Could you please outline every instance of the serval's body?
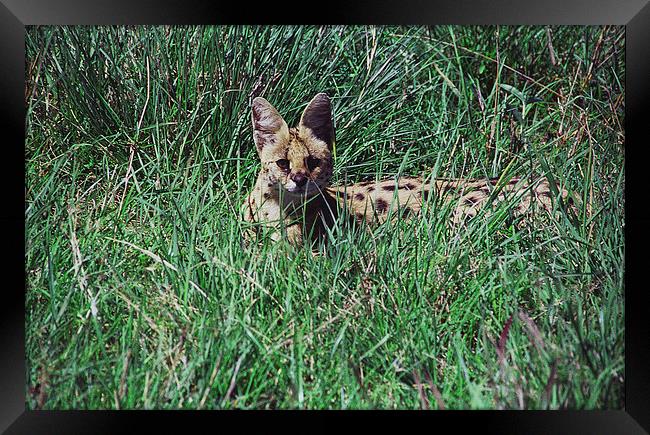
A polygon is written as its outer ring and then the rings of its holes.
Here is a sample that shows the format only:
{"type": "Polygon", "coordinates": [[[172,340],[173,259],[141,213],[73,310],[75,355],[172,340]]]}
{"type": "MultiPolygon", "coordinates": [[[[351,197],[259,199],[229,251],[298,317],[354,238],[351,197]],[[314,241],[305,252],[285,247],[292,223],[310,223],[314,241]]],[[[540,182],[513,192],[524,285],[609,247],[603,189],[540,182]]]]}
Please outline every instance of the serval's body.
{"type": "Polygon", "coordinates": [[[404,178],[356,183],[330,188],[329,182],[333,172],[331,151],[334,143],[334,135],[329,98],[324,94],[317,94],[304,111],[298,127],[290,129],[272,105],[262,98],[256,98],[253,102],[252,117],[255,141],[262,164],[262,169],[253,190],[244,202],[245,220],[252,223],[272,225],[276,230],[272,236],[275,241],[285,237],[294,244],[300,244],[307,238],[322,238],[337,219],[350,222],[383,222],[390,216],[401,216],[417,214],[425,202],[439,204],[454,200],[452,221],[458,223],[466,217],[476,215],[478,209],[486,204],[495,206],[506,198],[517,197],[512,215],[526,214],[535,203],[548,212],[553,211],[553,200],[558,193],[563,199],[568,197],[566,190],[553,188],[546,178],[526,179],[513,178],[502,182],[496,179],[471,180],[465,179],[446,180],[442,179],[404,178]]]}

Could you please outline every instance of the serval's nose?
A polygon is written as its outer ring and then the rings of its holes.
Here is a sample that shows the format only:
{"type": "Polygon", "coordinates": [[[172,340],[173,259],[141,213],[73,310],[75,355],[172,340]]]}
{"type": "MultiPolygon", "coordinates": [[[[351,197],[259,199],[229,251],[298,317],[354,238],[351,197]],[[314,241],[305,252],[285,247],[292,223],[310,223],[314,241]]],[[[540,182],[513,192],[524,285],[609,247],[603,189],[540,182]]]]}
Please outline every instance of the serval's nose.
{"type": "Polygon", "coordinates": [[[304,172],[297,172],[290,175],[291,180],[295,182],[298,187],[303,187],[306,183],[308,179],[304,172]]]}

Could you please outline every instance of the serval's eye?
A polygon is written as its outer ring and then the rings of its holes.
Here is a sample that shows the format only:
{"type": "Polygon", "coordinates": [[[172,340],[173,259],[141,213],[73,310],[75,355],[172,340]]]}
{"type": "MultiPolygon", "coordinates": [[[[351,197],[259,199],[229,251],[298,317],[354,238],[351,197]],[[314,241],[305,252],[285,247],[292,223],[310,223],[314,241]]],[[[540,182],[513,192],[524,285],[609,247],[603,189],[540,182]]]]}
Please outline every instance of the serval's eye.
{"type": "Polygon", "coordinates": [[[318,167],[320,165],[321,161],[321,160],[312,156],[309,156],[306,162],[309,170],[312,171],[318,167]]]}
{"type": "Polygon", "coordinates": [[[290,165],[290,164],[289,160],[285,159],[280,159],[276,161],[276,163],[280,169],[284,170],[288,170],[290,165]]]}

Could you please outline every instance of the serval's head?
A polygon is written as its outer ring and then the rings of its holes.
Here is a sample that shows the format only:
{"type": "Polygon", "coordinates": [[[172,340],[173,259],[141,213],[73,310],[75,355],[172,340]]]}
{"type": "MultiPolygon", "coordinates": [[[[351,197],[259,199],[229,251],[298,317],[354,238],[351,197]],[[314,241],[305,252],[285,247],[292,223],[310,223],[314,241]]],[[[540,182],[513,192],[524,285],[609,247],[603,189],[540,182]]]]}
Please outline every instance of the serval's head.
{"type": "Polygon", "coordinates": [[[334,133],[329,96],[323,93],[319,93],[311,101],[304,110],[297,128],[288,128],[287,124],[274,107],[264,98],[258,97],[253,100],[252,111],[253,136],[262,165],[262,174],[268,188],[292,197],[302,197],[312,195],[327,187],[332,174],[332,149],[334,142],[334,133]]]}

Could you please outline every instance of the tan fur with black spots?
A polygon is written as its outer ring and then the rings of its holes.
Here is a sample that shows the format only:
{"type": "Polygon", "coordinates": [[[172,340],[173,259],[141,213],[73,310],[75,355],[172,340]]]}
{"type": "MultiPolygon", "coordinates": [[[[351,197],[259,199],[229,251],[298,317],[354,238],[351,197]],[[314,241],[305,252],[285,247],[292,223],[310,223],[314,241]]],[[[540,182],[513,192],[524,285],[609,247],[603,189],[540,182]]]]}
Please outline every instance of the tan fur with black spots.
{"type": "Polygon", "coordinates": [[[541,176],[535,179],[514,178],[503,182],[496,179],[427,179],[419,177],[408,177],[378,181],[369,181],[333,187],[329,186],[333,171],[332,151],[335,139],[330,98],[322,92],[311,100],[304,110],[297,127],[290,129],[274,107],[264,98],[258,97],[253,100],[252,109],[253,137],[262,167],[255,186],[244,202],[244,220],[251,224],[245,235],[249,240],[260,226],[270,226],[273,240],[285,239],[298,246],[306,240],[322,239],[340,217],[343,222],[380,223],[389,218],[417,216],[425,203],[453,203],[452,223],[457,224],[474,215],[488,203],[492,209],[505,200],[513,200],[513,216],[525,214],[536,207],[550,213],[554,210],[555,191],[569,207],[574,207],[566,189],[552,189],[549,181],[541,176]]]}

